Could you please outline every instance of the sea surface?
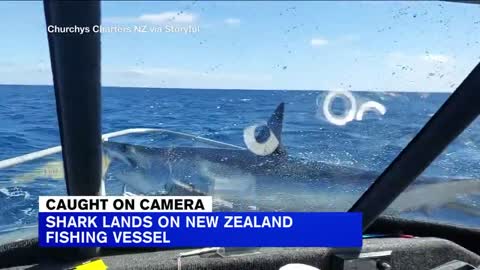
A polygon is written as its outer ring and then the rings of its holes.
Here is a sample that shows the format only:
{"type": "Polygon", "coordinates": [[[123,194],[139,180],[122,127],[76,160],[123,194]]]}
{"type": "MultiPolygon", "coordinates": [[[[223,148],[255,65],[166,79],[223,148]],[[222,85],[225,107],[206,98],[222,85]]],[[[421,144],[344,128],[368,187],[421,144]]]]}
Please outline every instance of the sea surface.
{"type": "MultiPolygon", "coordinates": [[[[279,103],[285,102],[285,115],[282,142],[289,155],[307,160],[373,171],[378,175],[408,143],[448,97],[449,93],[414,93],[353,91],[333,98],[331,109],[325,101],[329,91],[224,90],[124,88],[106,87],[102,93],[103,108],[102,123],[102,133],[137,127],[155,127],[188,133],[244,147],[243,130],[248,126],[266,121],[279,103]],[[377,109],[367,110],[362,117],[357,116],[360,106],[368,102],[377,104],[377,109]],[[350,119],[343,125],[333,123],[325,115],[325,107],[334,117],[350,119]],[[347,101],[348,96],[356,101],[354,105],[347,101]]],[[[2,85],[0,89],[0,160],[14,157],[60,144],[53,87],[49,86],[14,86],[2,85]]],[[[66,193],[63,176],[54,165],[43,167],[46,163],[61,159],[59,155],[0,170],[0,234],[35,225],[38,211],[38,195],[61,195],[66,193]]],[[[423,176],[445,179],[478,179],[480,175],[480,123],[476,121],[424,172],[423,176]]],[[[480,224],[480,199],[473,193],[466,202],[474,208],[473,215],[461,214],[451,209],[439,211],[417,211],[413,213],[403,213],[404,217],[432,220],[477,228],[480,224]]],[[[166,144],[153,135],[125,137],[125,141],[149,145],[166,144]]],[[[107,183],[107,194],[120,194],[122,184],[109,175],[107,183]]],[[[461,201],[466,194],[458,194],[461,201]]]]}

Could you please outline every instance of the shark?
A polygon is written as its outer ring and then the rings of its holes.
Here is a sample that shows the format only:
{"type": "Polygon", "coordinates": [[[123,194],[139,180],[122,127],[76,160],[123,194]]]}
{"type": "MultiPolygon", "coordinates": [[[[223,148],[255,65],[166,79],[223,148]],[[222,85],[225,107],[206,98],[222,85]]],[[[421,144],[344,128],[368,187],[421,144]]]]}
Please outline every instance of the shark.
{"type": "MultiPolygon", "coordinates": [[[[285,105],[281,102],[267,121],[244,128],[243,135],[245,146],[240,146],[209,140],[198,146],[169,145],[165,147],[139,145],[108,140],[103,142],[103,162],[102,177],[104,181],[108,178],[119,180],[123,185],[123,193],[127,195],[143,194],[152,195],[212,195],[215,209],[223,210],[302,211],[346,211],[375,180],[379,172],[299,158],[288,154],[282,143],[282,134],[285,105]]],[[[438,209],[450,209],[471,216],[480,217],[480,209],[477,205],[480,197],[480,179],[450,179],[438,177],[425,177],[421,176],[388,207],[387,214],[399,214],[420,211],[427,215],[438,209]]],[[[52,161],[31,172],[17,176],[14,180],[19,183],[28,182],[40,178],[64,179],[62,161],[52,161]]]]}
{"type": "MultiPolygon", "coordinates": [[[[378,176],[379,172],[303,159],[289,155],[282,143],[282,132],[285,104],[280,103],[267,122],[245,128],[243,134],[245,147],[226,144],[207,145],[203,147],[179,146],[155,147],[108,141],[103,144],[104,152],[113,162],[117,161],[123,169],[117,170],[113,175],[124,184],[124,192],[128,188],[134,191],[129,194],[196,195],[213,195],[215,208],[226,210],[305,211],[343,211],[348,209],[378,176]]],[[[427,214],[436,209],[445,208],[480,217],[480,208],[475,206],[474,198],[466,201],[464,197],[480,195],[480,179],[450,179],[430,177],[420,177],[394,201],[387,211],[387,215],[420,211],[427,214]]]]}

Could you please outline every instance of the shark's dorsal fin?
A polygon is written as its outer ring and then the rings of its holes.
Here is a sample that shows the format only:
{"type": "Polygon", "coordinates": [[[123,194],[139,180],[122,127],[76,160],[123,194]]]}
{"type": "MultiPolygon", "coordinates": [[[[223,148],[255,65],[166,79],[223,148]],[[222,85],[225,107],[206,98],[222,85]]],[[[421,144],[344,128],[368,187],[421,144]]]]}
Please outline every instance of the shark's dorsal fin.
{"type": "Polygon", "coordinates": [[[267,125],[274,134],[279,142],[280,142],[281,145],[281,141],[283,122],[284,108],[284,104],[282,101],[277,107],[271,116],[267,123],[267,125]]]}

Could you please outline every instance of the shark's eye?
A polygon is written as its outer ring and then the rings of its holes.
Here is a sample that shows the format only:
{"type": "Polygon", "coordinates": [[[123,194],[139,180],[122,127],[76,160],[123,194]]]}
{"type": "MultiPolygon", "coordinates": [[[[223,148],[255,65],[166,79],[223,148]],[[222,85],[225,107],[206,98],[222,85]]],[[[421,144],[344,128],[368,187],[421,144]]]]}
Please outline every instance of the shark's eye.
{"type": "Polygon", "coordinates": [[[265,143],[269,138],[271,134],[270,130],[266,125],[256,126],[254,136],[256,141],[259,143],[265,143]]]}

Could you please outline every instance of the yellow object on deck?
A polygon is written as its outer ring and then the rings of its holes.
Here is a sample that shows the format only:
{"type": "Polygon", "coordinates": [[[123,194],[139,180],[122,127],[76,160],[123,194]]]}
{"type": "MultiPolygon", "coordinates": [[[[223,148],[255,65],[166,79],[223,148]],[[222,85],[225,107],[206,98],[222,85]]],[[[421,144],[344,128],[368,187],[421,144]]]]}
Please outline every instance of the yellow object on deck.
{"type": "Polygon", "coordinates": [[[90,261],[78,266],[73,269],[75,270],[104,270],[108,268],[106,264],[101,259],[97,259],[97,260],[90,261]]]}

